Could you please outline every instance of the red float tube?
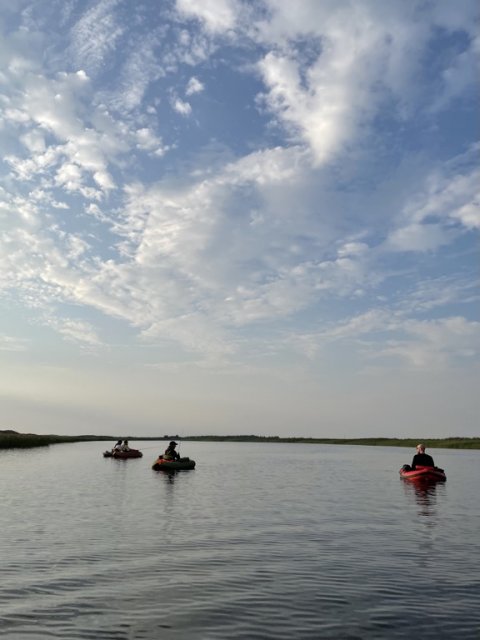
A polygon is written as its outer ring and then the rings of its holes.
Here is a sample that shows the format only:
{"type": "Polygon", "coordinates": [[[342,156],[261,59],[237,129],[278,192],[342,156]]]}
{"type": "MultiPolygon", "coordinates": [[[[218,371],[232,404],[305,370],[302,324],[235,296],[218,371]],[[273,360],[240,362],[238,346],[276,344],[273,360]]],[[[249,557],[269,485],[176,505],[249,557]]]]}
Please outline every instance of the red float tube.
{"type": "Polygon", "coordinates": [[[414,469],[406,468],[401,468],[399,472],[401,477],[405,479],[420,480],[420,479],[442,481],[446,481],[446,475],[443,469],[436,467],[422,466],[418,466],[414,469]]]}

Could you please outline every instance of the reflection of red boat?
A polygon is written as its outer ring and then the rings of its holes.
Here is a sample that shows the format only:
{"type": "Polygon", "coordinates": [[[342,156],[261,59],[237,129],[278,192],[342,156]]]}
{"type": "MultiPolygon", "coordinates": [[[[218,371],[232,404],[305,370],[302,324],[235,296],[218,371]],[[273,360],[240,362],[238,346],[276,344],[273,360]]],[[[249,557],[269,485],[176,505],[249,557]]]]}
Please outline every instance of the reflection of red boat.
{"type": "Polygon", "coordinates": [[[141,458],[143,455],[141,451],[133,449],[128,450],[130,451],[105,451],[103,455],[105,457],[112,457],[116,459],[120,459],[141,458]]]}
{"type": "Polygon", "coordinates": [[[440,481],[446,481],[446,475],[443,469],[436,467],[418,466],[414,469],[412,469],[406,464],[399,472],[401,477],[407,479],[417,480],[440,481]]]}

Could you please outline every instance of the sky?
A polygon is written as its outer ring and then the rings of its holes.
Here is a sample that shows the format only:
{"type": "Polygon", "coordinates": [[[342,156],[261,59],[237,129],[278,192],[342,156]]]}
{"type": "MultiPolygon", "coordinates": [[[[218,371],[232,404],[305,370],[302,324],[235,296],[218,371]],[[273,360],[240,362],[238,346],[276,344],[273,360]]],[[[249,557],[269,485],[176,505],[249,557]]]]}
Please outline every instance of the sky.
{"type": "Polygon", "coordinates": [[[478,64],[480,55],[479,9],[475,0],[297,0],[15,0],[0,0],[0,428],[36,433],[157,435],[242,434],[324,437],[430,437],[479,435],[479,311],[480,143],[478,64]]]}

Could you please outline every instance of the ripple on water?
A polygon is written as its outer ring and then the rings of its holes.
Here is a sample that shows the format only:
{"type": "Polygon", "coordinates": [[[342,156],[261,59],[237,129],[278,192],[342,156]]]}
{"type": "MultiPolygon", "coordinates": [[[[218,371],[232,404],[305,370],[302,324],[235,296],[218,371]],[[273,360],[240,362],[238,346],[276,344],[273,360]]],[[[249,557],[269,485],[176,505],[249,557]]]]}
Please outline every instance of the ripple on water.
{"type": "MultiPolygon", "coordinates": [[[[62,640],[98,639],[139,640],[197,638],[201,640],[319,640],[396,639],[420,634],[423,640],[477,640],[480,626],[480,543],[478,539],[479,499],[471,486],[480,476],[450,474],[447,485],[425,493],[400,482],[396,471],[403,462],[404,451],[382,450],[385,469],[365,474],[378,453],[367,448],[260,445],[251,446],[191,444],[197,470],[169,478],[152,473],[145,458],[118,466],[98,457],[93,443],[81,443],[31,456],[29,469],[36,460],[36,473],[28,477],[20,457],[7,457],[0,466],[0,480],[8,495],[17,492],[0,513],[0,609],[0,637],[12,640],[58,638],[62,640]],[[211,463],[221,451],[224,467],[211,463]],[[458,487],[463,482],[460,501],[458,487]]],[[[448,469],[448,456],[440,463],[448,469]]]]}

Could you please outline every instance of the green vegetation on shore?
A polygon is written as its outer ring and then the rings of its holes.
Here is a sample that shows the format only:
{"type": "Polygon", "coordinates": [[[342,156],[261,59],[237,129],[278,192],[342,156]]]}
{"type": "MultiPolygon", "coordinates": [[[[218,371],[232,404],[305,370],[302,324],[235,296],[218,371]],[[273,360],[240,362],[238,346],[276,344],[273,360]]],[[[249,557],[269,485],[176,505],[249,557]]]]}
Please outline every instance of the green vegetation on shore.
{"type": "Polygon", "coordinates": [[[221,436],[211,435],[205,436],[190,436],[179,439],[191,441],[218,441],[292,443],[319,444],[353,445],[376,446],[391,446],[415,448],[420,441],[429,448],[480,449],[480,438],[455,437],[443,438],[420,438],[415,439],[409,438],[314,438],[298,437],[259,436],[251,435],[221,436]]]}
{"type": "Polygon", "coordinates": [[[51,444],[79,442],[83,441],[100,440],[109,441],[113,439],[109,436],[96,436],[92,435],[80,436],[69,436],[51,435],[33,434],[29,433],[25,434],[10,430],[0,430],[0,449],[17,448],[26,448],[43,446],[47,446],[51,444]]]}
{"type": "Polygon", "coordinates": [[[52,444],[91,441],[115,441],[120,438],[135,441],[157,441],[173,439],[183,441],[232,442],[259,442],[282,443],[325,444],[350,445],[381,446],[392,446],[414,448],[419,441],[423,442],[427,448],[476,449],[480,449],[480,438],[451,437],[447,438],[394,438],[316,438],[243,435],[222,436],[218,435],[188,436],[161,436],[157,437],[107,436],[90,435],[70,436],[23,434],[10,430],[0,430],[0,448],[23,448],[45,446],[52,444]]]}

